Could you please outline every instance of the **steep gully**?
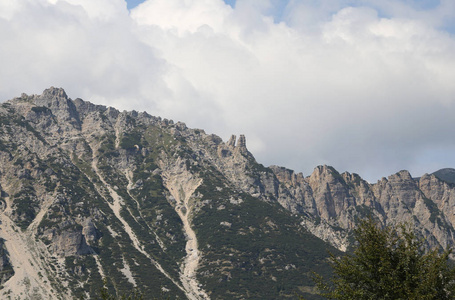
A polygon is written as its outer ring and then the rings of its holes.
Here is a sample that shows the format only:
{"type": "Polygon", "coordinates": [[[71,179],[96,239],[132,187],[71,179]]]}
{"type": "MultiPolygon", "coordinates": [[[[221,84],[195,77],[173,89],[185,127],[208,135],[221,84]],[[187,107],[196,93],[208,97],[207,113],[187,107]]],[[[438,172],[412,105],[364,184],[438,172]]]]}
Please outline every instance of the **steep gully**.
{"type": "MultiPolygon", "coordinates": [[[[163,183],[177,203],[175,209],[183,224],[183,230],[187,238],[187,242],[185,248],[187,254],[181,266],[180,279],[183,285],[183,290],[180,285],[173,281],[178,287],[184,291],[188,299],[193,300],[209,300],[210,298],[205,291],[201,288],[196,276],[196,272],[198,268],[200,257],[197,238],[195,233],[191,226],[189,217],[191,212],[189,201],[197,188],[201,185],[202,180],[196,178],[189,172],[184,167],[183,161],[179,158],[174,164],[168,164],[161,161],[163,171],[162,175],[163,183]]],[[[124,172],[128,182],[127,191],[129,195],[136,203],[140,214],[140,206],[138,201],[133,196],[130,191],[133,185],[132,175],[127,170],[124,172]]],[[[108,187],[112,197],[121,201],[121,197],[104,181],[97,170],[95,170],[103,183],[108,187]]],[[[115,130],[115,145],[117,149],[120,145],[120,139],[121,133],[116,123],[115,130]]],[[[164,252],[166,249],[163,243],[155,231],[148,227],[155,235],[157,241],[164,252]]],[[[121,220],[122,224],[127,221],[121,220]]],[[[165,272],[161,267],[161,272],[165,272]]],[[[122,217],[118,214],[117,218],[122,217]]]]}
{"type": "Polygon", "coordinates": [[[114,201],[111,203],[106,200],[109,206],[117,218],[122,224],[126,233],[127,233],[133,243],[133,245],[138,251],[144,255],[154,264],[157,269],[161,272],[174,283],[178,287],[183,290],[181,286],[171,278],[169,274],[165,271],[159,263],[155,260],[146,252],[135,234],[133,230],[130,226],[123,218],[120,213],[122,206],[124,202],[120,195],[108,184],[100,173],[98,168],[96,159],[93,159],[92,168],[95,172],[99,179],[108,190],[110,195],[114,201]]]}
{"type": "Polygon", "coordinates": [[[192,211],[192,208],[189,202],[195,191],[203,181],[195,177],[183,167],[183,163],[179,157],[172,168],[164,168],[162,175],[164,185],[168,190],[176,202],[175,209],[183,224],[183,230],[187,237],[186,250],[187,254],[181,267],[181,280],[186,291],[188,298],[192,300],[205,300],[210,298],[202,288],[197,280],[196,275],[200,259],[200,254],[198,248],[198,243],[196,235],[191,226],[190,216],[192,211]]]}
{"type": "Polygon", "coordinates": [[[8,252],[10,261],[13,267],[15,274],[4,284],[1,295],[2,299],[9,299],[9,294],[16,295],[22,295],[27,299],[61,299],[61,292],[67,298],[72,298],[68,291],[64,291],[56,292],[55,286],[52,285],[53,281],[52,271],[48,269],[52,259],[58,264],[55,266],[62,271],[58,265],[61,261],[55,261],[57,259],[50,256],[45,246],[41,241],[35,240],[33,233],[37,223],[35,222],[30,225],[24,233],[20,228],[16,227],[9,216],[11,212],[11,203],[7,200],[7,209],[0,214],[0,237],[5,240],[5,246],[8,252]]]}

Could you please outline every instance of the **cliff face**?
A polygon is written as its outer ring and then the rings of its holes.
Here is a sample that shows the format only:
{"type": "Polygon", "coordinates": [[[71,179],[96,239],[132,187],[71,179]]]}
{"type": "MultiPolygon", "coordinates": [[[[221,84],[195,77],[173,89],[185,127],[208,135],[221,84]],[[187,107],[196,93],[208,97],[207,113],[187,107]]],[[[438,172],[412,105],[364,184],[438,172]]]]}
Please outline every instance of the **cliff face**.
{"type": "Polygon", "coordinates": [[[373,215],[384,224],[411,222],[430,246],[452,247],[454,240],[454,186],[433,175],[425,175],[417,181],[403,170],[374,184],[368,183],[355,174],[339,173],[329,166],[318,166],[308,178],[282,167],[274,166],[267,168],[257,162],[248,150],[245,136],[233,136],[226,142],[199,129],[190,129],[183,123],[154,117],[144,112],[121,112],[113,108],[92,104],[79,99],[71,100],[62,89],[50,88],[41,95],[23,95],[0,105],[0,239],[0,266],[2,273],[0,295],[22,296],[26,298],[59,299],[95,298],[105,277],[109,291],[118,295],[137,287],[148,298],[162,294],[177,299],[276,299],[289,297],[303,291],[308,299],[314,299],[310,271],[328,272],[326,249],[338,253],[330,244],[343,251],[350,246],[350,235],[360,218],[373,215]]]}
{"type": "Polygon", "coordinates": [[[417,233],[426,240],[429,247],[440,247],[445,248],[454,246],[455,226],[454,205],[455,188],[453,184],[444,181],[433,175],[426,174],[418,179],[413,179],[408,171],[402,171],[380,180],[376,184],[371,184],[363,180],[356,174],[345,173],[340,174],[333,168],[326,166],[318,166],[310,176],[305,178],[301,175],[280,167],[271,167],[281,184],[277,197],[279,202],[290,211],[304,215],[303,224],[314,234],[331,243],[339,249],[344,250],[350,245],[347,237],[360,219],[372,215],[384,225],[395,225],[401,223],[407,223],[417,228],[417,233]]]}

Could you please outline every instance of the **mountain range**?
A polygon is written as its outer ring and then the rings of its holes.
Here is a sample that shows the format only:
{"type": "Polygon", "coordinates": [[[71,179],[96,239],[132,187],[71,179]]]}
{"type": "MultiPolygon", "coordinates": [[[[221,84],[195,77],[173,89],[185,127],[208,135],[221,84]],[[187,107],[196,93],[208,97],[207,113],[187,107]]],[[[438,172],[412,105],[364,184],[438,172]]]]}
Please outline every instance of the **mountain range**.
{"type": "Polygon", "coordinates": [[[318,299],[311,279],[313,270],[329,277],[328,254],[342,255],[354,245],[353,231],[361,219],[371,216],[383,225],[396,225],[403,222],[412,226],[428,248],[453,247],[455,230],[455,169],[444,169],[416,178],[404,170],[371,184],[354,173],[340,173],[330,166],[317,166],[309,176],[278,166],[265,167],[248,151],[245,135],[233,136],[226,141],[201,129],[190,129],[183,123],[152,116],[145,112],[123,111],[77,99],[70,99],[63,89],[51,87],[39,95],[23,95],[0,104],[0,294],[2,299],[96,299],[103,285],[114,295],[124,295],[137,288],[147,299],[289,299],[302,294],[308,299],[318,299]]]}

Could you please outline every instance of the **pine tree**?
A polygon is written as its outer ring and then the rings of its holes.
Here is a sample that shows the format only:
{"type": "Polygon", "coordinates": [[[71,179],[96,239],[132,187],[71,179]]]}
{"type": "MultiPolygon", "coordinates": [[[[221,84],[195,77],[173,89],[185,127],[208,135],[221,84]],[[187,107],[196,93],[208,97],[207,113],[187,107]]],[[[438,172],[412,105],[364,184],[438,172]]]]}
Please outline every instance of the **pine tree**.
{"type": "Polygon", "coordinates": [[[455,269],[449,266],[449,256],[452,251],[448,249],[442,253],[436,249],[425,252],[422,241],[417,239],[410,226],[402,225],[397,228],[389,226],[382,228],[370,218],[362,221],[355,231],[355,235],[358,245],[352,254],[348,254],[342,257],[331,256],[331,264],[335,275],[328,283],[320,276],[316,274],[315,279],[320,295],[330,299],[386,299],[435,299],[442,300],[455,298],[455,269]]]}

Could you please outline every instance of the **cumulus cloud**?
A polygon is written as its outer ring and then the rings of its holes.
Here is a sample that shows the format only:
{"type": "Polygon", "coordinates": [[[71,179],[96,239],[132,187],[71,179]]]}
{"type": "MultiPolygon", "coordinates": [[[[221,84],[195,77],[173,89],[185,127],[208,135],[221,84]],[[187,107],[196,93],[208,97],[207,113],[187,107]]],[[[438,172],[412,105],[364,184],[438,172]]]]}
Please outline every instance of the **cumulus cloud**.
{"type": "Polygon", "coordinates": [[[7,58],[0,72],[0,97],[5,100],[24,92],[38,92],[51,85],[63,86],[71,96],[128,109],[146,110],[152,114],[186,122],[189,126],[203,128],[227,139],[231,133],[246,133],[249,148],[261,163],[282,165],[309,174],[316,165],[326,163],[342,171],[356,172],[372,181],[402,169],[409,169],[416,177],[443,167],[455,167],[454,147],[455,97],[455,39],[450,30],[454,1],[440,1],[436,5],[423,1],[363,1],[327,0],[314,2],[305,0],[275,1],[237,0],[234,8],[219,0],[147,0],[129,13],[123,0],[70,1],[56,0],[19,0],[0,4],[0,53],[7,58]]]}
{"type": "Polygon", "coordinates": [[[107,99],[112,105],[129,106],[123,103],[136,103],[142,105],[152,98],[161,97],[167,93],[162,77],[166,63],[154,55],[154,50],[140,42],[132,32],[133,24],[123,1],[41,1],[19,0],[17,1],[1,1],[2,14],[0,30],[1,39],[0,54],[3,59],[0,74],[1,87],[0,94],[3,100],[19,95],[20,91],[30,93],[40,93],[45,88],[51,86],[62,86],[71,95],[102,101],[107,99]]]}

